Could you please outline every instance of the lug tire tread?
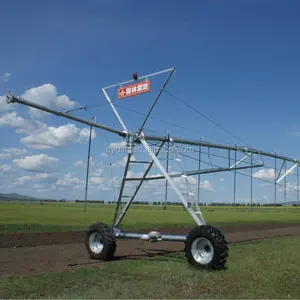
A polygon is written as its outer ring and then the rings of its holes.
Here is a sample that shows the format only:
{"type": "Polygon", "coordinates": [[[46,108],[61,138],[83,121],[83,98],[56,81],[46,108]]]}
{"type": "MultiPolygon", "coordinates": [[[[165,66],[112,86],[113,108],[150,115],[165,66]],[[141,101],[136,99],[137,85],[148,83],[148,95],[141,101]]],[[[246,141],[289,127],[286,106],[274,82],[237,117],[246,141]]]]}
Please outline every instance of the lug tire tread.
{"type": "Polygon", "coordinates": [[[188,261],[192,266],[204,269],[223,269],[227,261],[229,251],[228,244],[222,232],[218,229],[212,226],[208,225],[201,225],[203,226],[198,226],[193,229],[189,234],[185,243],[184,251],[188,261]],[[193,240],[199,237],[203,237],[209,240],[212,244],[214,248],[214,256],[212,260],[207,264],[202,264],[197,262],[193,257],[191,251],[191,247],[193,240]]]}

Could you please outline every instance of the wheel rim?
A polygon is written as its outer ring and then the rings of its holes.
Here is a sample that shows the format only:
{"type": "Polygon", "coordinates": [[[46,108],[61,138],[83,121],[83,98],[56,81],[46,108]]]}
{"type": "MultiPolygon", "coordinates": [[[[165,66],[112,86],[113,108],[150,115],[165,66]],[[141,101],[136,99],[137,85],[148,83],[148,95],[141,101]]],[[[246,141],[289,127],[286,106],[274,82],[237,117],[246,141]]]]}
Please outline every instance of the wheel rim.
{"type": "Polygon", "coordinates": [[[214,249],[212,244],[208,239],[201,237],[197,237],[193,242],[191,248],[191,252],[193,257],[197,263],[204,264],[208,264],[213,259],[214,253],[214,249]]]}
{"type": "Polygon", "coordinates": [[[94,232],[90,235],[89,240],[89,246],[91,250],[92,251],[96,254],[98,254],[102,252],[104,246],[103,243],[103,239],[101,235],[97,232],[94,232]]]}

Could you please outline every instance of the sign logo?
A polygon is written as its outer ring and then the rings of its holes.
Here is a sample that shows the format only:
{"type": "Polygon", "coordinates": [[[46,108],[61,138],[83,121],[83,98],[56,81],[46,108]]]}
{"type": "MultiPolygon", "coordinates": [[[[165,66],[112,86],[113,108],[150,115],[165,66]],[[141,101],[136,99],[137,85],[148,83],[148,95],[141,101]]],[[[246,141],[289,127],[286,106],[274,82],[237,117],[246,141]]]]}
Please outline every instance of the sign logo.
{"type": "Polygon", "coordinates": [[[126,86],[118,89],[118,99],[120,99],[137,95],[145,93],[150,92],[150,80],[148,80],[146,81],[137,83],[126,86]]]}

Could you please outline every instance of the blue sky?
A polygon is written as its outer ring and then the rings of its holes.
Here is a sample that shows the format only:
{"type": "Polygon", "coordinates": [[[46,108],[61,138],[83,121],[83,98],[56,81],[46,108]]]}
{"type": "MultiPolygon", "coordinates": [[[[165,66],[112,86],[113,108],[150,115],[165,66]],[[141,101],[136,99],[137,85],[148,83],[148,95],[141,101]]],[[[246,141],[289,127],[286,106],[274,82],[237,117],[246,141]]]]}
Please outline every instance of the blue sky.
{"type": "MultiPolygon", "coordinates": [[[[76,1],[56,1],[6,1],[1,4],[0,32],[1,36],[0,59],[0,96],[4,96],[11,89],[15,95],[25,95],[30,99],[60,109],[82,105],[95,105],[86,111],[79,111],[73,114],[89,120],[95,114],[98,122],[118,128],[118,124],[101,93],[101,87],[120,81],[131,79],[132,72],[136,71],[140,74],[150,73],[175,66],[178,70],[168,86],[168,90],[216,121],[248,144],[267,151],[300,158],[298,151],[300,144],[300,123],[298,119],[300,88],[299,82],[300,68],[299,12],[300,5],[298,1],[190,1],[188,5],[181,1],[91,1],[87,3],[76,1]]],[[[40,116],[24,107],[7,107],[2,98],[0,105],[0,183],[2,192],[16,192],[41,197],[70,198],[84,198],[85,165],[77,161],[86,161],[88,131],[85,127],[54,116],[40,116]]],[[[158,134],[165,134],[168,129],[172,135],[190,138],[198,138],[202,136],[209,141],[233,143],[238,141],[183,105],[165,92],[152,116],[189,129],[183,130],[151,119],[146,127],[158,134]]],[[[111,172],[117,181],[122,175],[122,155],[112,155],[113,169],[108,168],[108,158],[105,154],[105,145],[114,142],[120,142],[117,136],[96,130],[92,146],[93,167],[91,175],[92,180],[89,195],[91,199],[109,199],[113,197],[111,172]]],[[[208,201],[232,201],[232,174],[201,177],[204,197],[208,201]]],[[[146,113],[166,76],[161,75],[153,80],[153,92],[147,95],[118,102],[121,106],[146,113]]],[[[120,108],[120,112],[131,129],[136,130],[143,120],[142,116],[120,108]]],[[[272,190],[257,183],[254,197],[258,200],[272,199],[272,190]]],[[[238,196],[240,201],[247,201],[249,183],[240,178],[238,196]]],[[[155,199],[165,198],[163,194],[156,192],[155,199]]]]}

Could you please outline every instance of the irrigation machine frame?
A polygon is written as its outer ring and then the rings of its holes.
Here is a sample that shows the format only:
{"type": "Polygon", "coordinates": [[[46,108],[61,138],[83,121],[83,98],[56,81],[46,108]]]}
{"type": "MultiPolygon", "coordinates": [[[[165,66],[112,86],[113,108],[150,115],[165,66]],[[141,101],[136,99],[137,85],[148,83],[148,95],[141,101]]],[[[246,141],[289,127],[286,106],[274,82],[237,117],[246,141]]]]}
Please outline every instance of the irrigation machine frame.
{"type": "MultiPolygon", "coordinates": [[[[127,159],[117,202],[112,226],[100,222],[90,225],[86,232],[85,243],[88,253],[92,258],[102,260],[109,260],[113,258],[116,248],[116,239],[133,239],[153,242],[164,241],[185,242],[185,255],[190,264],[197,267],[207,269],[220,269],[225,267],[229,251],[227,242],[222,232],[213,226],[207,225],[198,202],[189,184],[188,176],[256,168],[264,166],[263,160],[254,159],[257,163],[253,164],[253,155],[274,157],[294,163],[293,167],[280,177],[283,165],[278,175],[276,183],[280,181],[300,163],[298,160],[251,148],[226,145],[212,143],[201,140],[190,140],[167,136],[158,136],[146,135],[144,131],[145,125],[166,86],[175,72],[175,67],[139,77],[134,72],[133,79],[102,88],[103,93],[123,130],[118,130],[95,122],[91,122],[71,115],[66,112],[59,111],[13,96],[12,91],[7,94],[7,103],[17,103],[62,117],[116,134],[126,140],[127,146],[127,159]],[[173,189],[185,208],[196,224],[195,228],[190,231],[188,235],[176,235],[162,234],[156,231],[145,233],[122,232],[119,226],[135,198],[144,181],[164,179],[173,189]],[[126,90],[138,94],[143,92],[143,84],[149,82],[149,78],[168,72],[168,76],[155,99],[142,124],[137,132],[129,131],[126,126],[107,92],[108,89],[119,87],[120,91],[124,94],[126,90]],[[182,172],[177,174],[169,173],[160,160],[158,156],[165,143],[172,144],[188,145],[227,150],[228,154],[228,167],[220,167],[190,171],[185,171],[178,154],[177,159],[182,172]],[[129,165],[140,163],[148,165],[142,177],[136,178],[128,177],[129,165]],[[132,161],[133,152],[136,144],[143,146],[149,156],[150,161],[132,161]],[[127,181],[139,181],[132,196],[124,195],[124,187],[127,181]],[[188,191],[185,195],[173,180],[179,177],[183,178],[188,191]],[[243,153],[243,158],[231,164],[230,151],[243,153]],[[146,177],[154,164],[159,169],[162,175],[146,177]],[[149,142],[159,143],[156,152],[152,150],[149,142]],[[242,162],[248,159],[251,156],[251,165],[241,166],[242,162]],[[123,198],[129,198],[126,202],[124,207],[120,209],[123,198]]],[[[144,89],[148,91],[147,84],[144,89]]]]}

